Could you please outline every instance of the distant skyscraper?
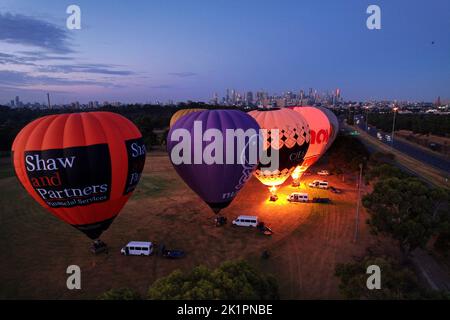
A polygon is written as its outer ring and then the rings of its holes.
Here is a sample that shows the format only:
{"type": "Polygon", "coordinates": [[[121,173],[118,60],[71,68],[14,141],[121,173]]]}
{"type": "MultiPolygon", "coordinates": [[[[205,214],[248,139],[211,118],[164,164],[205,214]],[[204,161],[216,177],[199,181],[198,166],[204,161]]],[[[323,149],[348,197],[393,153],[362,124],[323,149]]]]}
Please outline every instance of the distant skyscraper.
{"type": "Polygon", "coordinates": [[[439,95],[435,103],[436,106],[441,106],[441,100],[439,95]]]}
{"type": "Polygon", "coordinates": [[[15,99],[15,105],[16,107],[20,107],[21,103],[20,102],[19,96],[16,96],[15,99]]]}
{"type": "Polygon", "coordinates": [[[236,93],[234,89],[232,89],[231,92],[231,103],[234,104],[236,103],[236,93]]]}
{"type": "Polygon", "coordinates": [[[50,97],[49,93],[47,93],[47,98],[48,106],[49,110],[51,108],[50,97]]]}
{"type": "Polygon", "coordinates": [[[253,104],[253,93],[252,91],[248,91],[246,95],[246,98],[247,104],[253,104]]]}

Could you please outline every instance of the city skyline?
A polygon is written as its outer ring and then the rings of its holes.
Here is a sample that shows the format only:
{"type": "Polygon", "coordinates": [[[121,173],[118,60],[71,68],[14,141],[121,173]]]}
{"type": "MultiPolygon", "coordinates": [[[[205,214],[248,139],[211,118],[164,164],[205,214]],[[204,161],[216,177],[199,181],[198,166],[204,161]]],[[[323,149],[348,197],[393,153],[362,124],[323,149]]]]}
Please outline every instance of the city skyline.
{"type": "Polygon", "coordinates": [[[380,100],[435,101],[438,96],[443,100],[450,98],[450,63],[448,59],[450,40],[448,36],[450,4],[445,1],[426,2],[422,1],[376,1],[381,9],[382,29],[369,31],[366,26],[368,4],[357,1],[338,3],[331,1],[295,3],[288,0],[282,4],[274,2],[261,4],[255,1],[230,5],[224,2],[138,2],[132,4],[75,2],[81,9],[81,30],[68,30],[66,25],[68,1],[53,2],[48,0],[38,2],[5,0],[0,6],[0,104],[7,104],[18,95],[25,101],[45,103],[47,91],[55,104],[68,104],[74,101],[120,101],[124,103],[155,101],[210,101],[214,93],[225,94],[227,88],[235,88],[241,93],[262,91],[277,93],[312,88],[322,93],[340,88],[344,93],[345,99],[355,101],[380,100]]]}

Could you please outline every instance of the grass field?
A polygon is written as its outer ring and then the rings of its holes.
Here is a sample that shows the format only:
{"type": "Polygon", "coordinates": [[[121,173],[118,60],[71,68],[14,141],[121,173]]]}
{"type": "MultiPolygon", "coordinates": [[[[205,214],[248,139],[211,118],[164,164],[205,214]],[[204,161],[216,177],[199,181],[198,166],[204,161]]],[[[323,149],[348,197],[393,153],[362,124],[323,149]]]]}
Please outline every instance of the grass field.
{"type": "MultiPolygon", "coordinates": [[[[244,258],[258,268],[275,276],[278,280],[282,299],[339,298],[338,282],[334,275],[334,263],[350,261],[354,257],[364,254],[366,248],[376,246],[387,246],[369,234],[365,223],[366,213],[362,210],[360,221],[360,236],[357,244],[353,243],[356,192],[354,179],[347,177],[345,184],[340,178],[332,176],[328,178],[330,184],[342,189],[344,193],[337,195],[325,190],[307,189],[310,196],[325,195],[333,199],[333,204],[290,204],[284,199],[296,189],[288,185],[279,190],[279,200],[275,203],[267,201],[268,191],[255,179],[251,179],[230,206],[221,212],[230,220],[240,214],[256,215],[274,229],[274,236],[268,237],[259,234],[253,229],[230,227],[216,228],[213,223],[214,214],[183,182],[174,171],[165,152],[155,152],[148,155],[142,179],[133,196],[110,228],[101,238],[109,245],[109,254],[94,256],[88,250],[90,240],[75,229],[58,220],[38,206],[23,189],[13,175],[9,160],[1,160],[0,175],[0,298],[65,299],[95,298],[101,293],[111,288],[130,287],[144,295],[152,282],[176,269],[188,270],[199,264],[215,267],[225,260],[244,258]],[[180,260],[166,260],[156,256],[148,257],[125,257],[120,255],[119,249],[130,240],[164,242],[168,247],[186,250],[187,258],[180,260]],[[66,267],[73,264],[80,265],[82,273],[82,289],[70,291],[66,287],[66,267]],[[266,260],[260,258],[263,250],[269,250],[271,257],[266,260]]],[[[311,175],[305,182],[318,178],[311,175]]]]}

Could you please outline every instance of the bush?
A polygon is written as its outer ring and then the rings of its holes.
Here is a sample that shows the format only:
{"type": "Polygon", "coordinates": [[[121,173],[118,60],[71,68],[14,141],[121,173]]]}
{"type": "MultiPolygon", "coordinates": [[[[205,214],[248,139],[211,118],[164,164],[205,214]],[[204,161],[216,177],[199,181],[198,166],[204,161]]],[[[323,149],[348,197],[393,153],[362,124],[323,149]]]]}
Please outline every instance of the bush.
{"type": "Polygon", "coordinates": [[[242,261],[232,262],[229,261],[224,263],[216,269],[212,270],[204,266],[198,266],[188,273],[182,273],[180,270],[172,272],[169,276],[156,280],[149,289],[148,295],[149,299],[178,300],[184,299],[191,300],[228,300],[232,299],[241,300],[278,299],[278,290],[276,282],[273,277],[267,276],[258,272],[246,262],[242,261]]]}
{"type": "Polygon", "coordinates": [[[355,262],[343,264],[337,264],[335,270],[335,274],[340,280],[339,288],[344,297],[351,299],[393,299],[397,300],[406,299],[449,299],[448,293],[442,292],[433,292],[422,288],[414,272],[410,269],[408,265],[403,265],[391,258],[387,257],[379,257],[367,256],[360,262],[355,262]],[[371,265],[375,265],[380,267],[381,273],[381,289],[368,290],[366,282],[368,277],[367,268],[371,265]]]}

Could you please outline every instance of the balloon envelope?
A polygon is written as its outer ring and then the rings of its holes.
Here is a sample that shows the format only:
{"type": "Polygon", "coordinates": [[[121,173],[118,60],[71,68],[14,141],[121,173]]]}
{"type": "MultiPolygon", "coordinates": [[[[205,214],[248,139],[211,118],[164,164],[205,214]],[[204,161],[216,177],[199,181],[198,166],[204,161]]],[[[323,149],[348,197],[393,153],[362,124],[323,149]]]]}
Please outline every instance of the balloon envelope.
{"type": "Polygon", "coordinates": [[[192,108],[188,109],[183,109],[179,110],[173,114],[170,120],[170,127],[171,127],[183,116],[193,112],[203,111],[206,109],[195,108],[192,108]]]}
{"type": "Polygon", "coordinates": [[[169,131],[167,144],[171,161],[176,171],[189,187],[195,192],[217,213],[229,205],[239,191],[250,177],[258,161],[257,156],[252,164],[247,153],[249,144],[259,133],[259,127],[256,121],[246,113],[236,110],[207,110],[188,114],[178,120],[169,131]],[[252,129],[253,135],[246,138],[245,148],[238,149],[238,143],[226,135],[227,128],[234,130],[241,129],[245,131],[252,129]],[[209,160],[205,157],[211,155],[219,157],[222,152],[222,163],[209,160]],[[202,133],[206,134],[207,130],[214,134],[215,138],[207,139],[202,139],[202,133]],[[217,145],[213,153],[211,149],[219,139],[219,135],[223,137],[222,146],[217,145]],[[224,161],[233,154],[233,161],[224,161]],[[179,157],[185,157],[186,161],[180,161],[179,157]],[[237,158],[244,159],[238,164],[237,158]],[[181,146],[186,147],[181,150],[181,146]]]}
{"type": "Polygon", "coordinates": [[[132,122],[117,114],[109,112],[86,112],[82,113],[51,115],[36,119],[23,128],[16,137],[12,146],[14,167],[18,179],[32,197],[42,206],[58,218],[75,227],[92,239],[97,239],[109,226],[127,201],[139,181],[145,161],[145,146],[140,132],[132,122]]]}
{"type": "Polygon", "coordinates": [[[320,110],[327,116],[331,126],[331,134],[329,135],[329,139],[326,148],[327,151],[336,138],[338,134],[339,130],[339,122],[336,116],[332,111],[327,108],[323,107],[316,107],[320,110]]]}
{"type": "Polygon", "coordinates": [[[329,135],[332,129],[328,118],[324,112],[317,108],[308,106],[303,106],[301,107],[293,107],[292,110],[296,111],[304,117],[308,124],[310,129],[311,138],[309,147],[306,154],[303,162],[300,168],[300,172],[304,172],[312,165],[322,156],[326,149],[327,144],[329,140],[329,135]]]}
{"type": "Polygon", "coordinates": [[[288,108],[278,109],[274,108],[272,109],[255,110],[248,113],[259,123],[261,129],[266,129],[263,133],[264,147],[271,155],[278,151],[279,159],[279,163],[277,167],[268,169],[260,164],[254,174],[264,185],[271,186],[276,186],[281,184],[289,177],[296,166],[302,163],[309,146],[310,140],[310,129],[305,119],[298,113],[288,108]],[[279,139],[274,138],[275,131],[272,129],[278,129],[279,139]]]}

